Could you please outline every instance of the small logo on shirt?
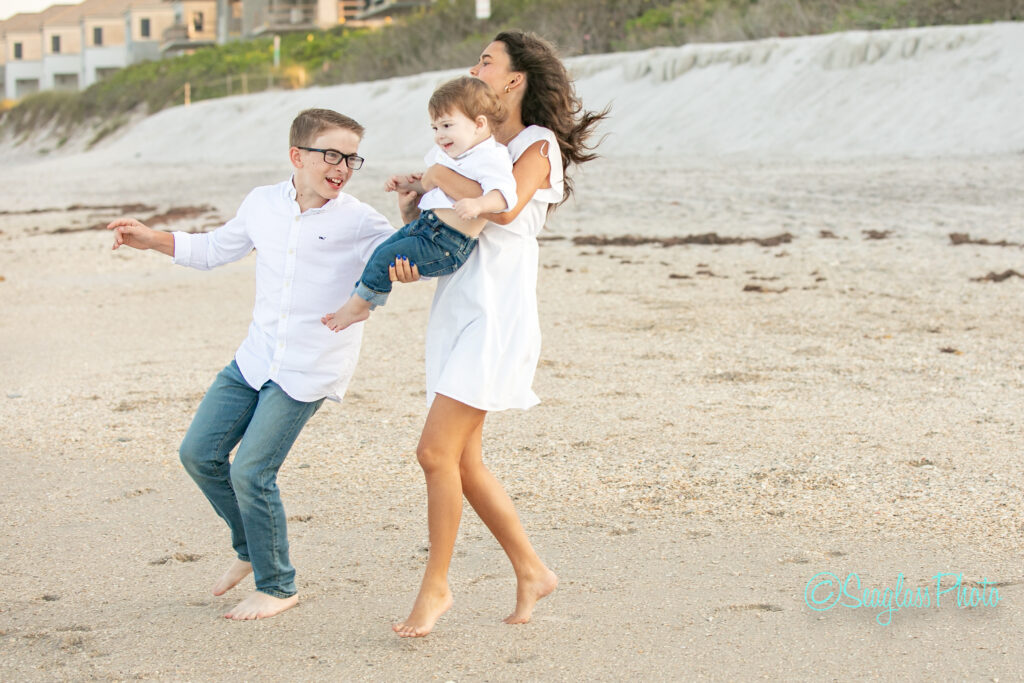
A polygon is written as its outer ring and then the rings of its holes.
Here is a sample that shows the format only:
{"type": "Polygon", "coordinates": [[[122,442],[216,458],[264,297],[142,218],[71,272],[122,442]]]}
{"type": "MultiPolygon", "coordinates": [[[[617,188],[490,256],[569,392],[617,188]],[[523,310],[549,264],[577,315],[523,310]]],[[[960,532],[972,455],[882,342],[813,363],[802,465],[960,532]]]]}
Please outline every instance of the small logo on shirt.
{"type": "Polygon", "coordinates": [[[326,240],[326,237],[321,235],[317,237],[321,240],[326,240]]]}

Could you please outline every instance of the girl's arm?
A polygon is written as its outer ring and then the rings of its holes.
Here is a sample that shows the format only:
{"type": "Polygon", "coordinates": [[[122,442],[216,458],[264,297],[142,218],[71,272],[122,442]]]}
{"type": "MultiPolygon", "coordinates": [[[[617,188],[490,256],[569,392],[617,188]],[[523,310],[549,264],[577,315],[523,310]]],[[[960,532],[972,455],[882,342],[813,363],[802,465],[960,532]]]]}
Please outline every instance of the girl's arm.
{"type": "MultiPolygon", "coordinates": [[[[518,203],[508,211],[494,214],[482,214],[481,217],[504,226],[514,220],[530,201],[537,190],[550,186],[549,177],[551,169],[549,159],[542,153],[548,143],[542,140],[530,146],[513,165],[513,172],[517,185],[518,203]]],[[[482,196],[482,189],[479,184],[443,166],[435,165],[430,167],[424,175],[422,181],[425,188],[439,187],[449,196],[456,200],[482,196]]]]}
{"type": "Polygon", "coordinates": [[[450,197],[457,201],[466,198],[474,198],[482,196],[483,192],[480,184],[443,165],[436,164],[429,167],[422,176],[420,182],[426,192],[439,187],[450,197]]]}

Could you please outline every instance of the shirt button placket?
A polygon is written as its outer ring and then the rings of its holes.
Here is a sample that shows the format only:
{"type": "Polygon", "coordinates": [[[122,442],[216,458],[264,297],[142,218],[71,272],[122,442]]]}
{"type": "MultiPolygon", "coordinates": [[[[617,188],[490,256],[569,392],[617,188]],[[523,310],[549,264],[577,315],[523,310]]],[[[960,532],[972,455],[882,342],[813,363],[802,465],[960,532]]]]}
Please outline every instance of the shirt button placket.
{"type": "Polygon", "coordinates": [[[288,245],[285,256],[284,280],[282,284],[282,289],[275,347],[273,351],[273,362],[271,366],[271,379],[276,379],[287,349],[287,326],[290,313],[293,294],[293,283],[296,265],[298,240],[300,235],[301,215],[295,215],[289,227],[289,234],[288,245]]]}

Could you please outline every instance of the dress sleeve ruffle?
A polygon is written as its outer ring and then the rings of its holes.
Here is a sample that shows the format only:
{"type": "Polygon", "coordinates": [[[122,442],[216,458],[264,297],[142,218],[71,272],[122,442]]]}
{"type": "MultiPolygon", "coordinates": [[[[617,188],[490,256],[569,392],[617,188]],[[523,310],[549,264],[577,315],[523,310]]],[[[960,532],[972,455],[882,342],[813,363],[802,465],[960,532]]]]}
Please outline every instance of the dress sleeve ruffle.
{"type": "Polygon", "coordinates": [[[507,224],[488,223],[485,230],[493,226],[502,230],[526,237],[536,237],[544,227],[547,205],[561,203],[563,196],[563,170],[560,150],[554,133],[548,129],[540,126],[529,126],[519,133],[508,145],[510,155],[514,164],[524,152],[538,141],[548,142],[543,150],[550,163],[549,180],[550,188],[542,188],[537,190],[528,204],[516,218],[507,224]]]}
{"type": "Polygon", "coordinates": [[[542,140],[549,143],[543,151],[549,160],[551,167],[549,178],[550,188],[541,188],[534,194],[533,199],[549,203],[557,203],[562,201],[563,195],[563,170],[560,149],[555,136],[551,130],[540,126],[531,125],[519,133],[508,145],[513,164],[529,148],[537,142],[542,140]]]}

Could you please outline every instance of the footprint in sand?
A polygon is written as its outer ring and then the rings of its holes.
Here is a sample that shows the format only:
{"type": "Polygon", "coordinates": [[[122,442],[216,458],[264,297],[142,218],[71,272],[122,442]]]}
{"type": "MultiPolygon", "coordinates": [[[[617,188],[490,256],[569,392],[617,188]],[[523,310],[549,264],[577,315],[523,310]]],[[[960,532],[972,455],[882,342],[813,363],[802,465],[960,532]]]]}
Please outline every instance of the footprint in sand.
{"type": "Polygon", "coordinates": [[[777,605],[764,603],[758,603],[760,604],[736,605],[731,605],[728,609],[735,611],[760,611],[779,612],[784,611],[782,607],[777,605]]]}
{"type": "Polygon", "coordinates": [[[120,502],[118,501],[134,498],[151,493],[156,491],[152,488],[147,487],[143,488],[135,489],[123,492],[121,496],[107,499],[107,502],[120,502]]]}
{"type": "Polygon", "coordinates": [[[172,555],[164,556],[156,559],[149,562],[150,565],[163,565],[175,561],[186,563],[198,561],[202,558],[202,555],[191,553],[177,552],[172,555]]]}

